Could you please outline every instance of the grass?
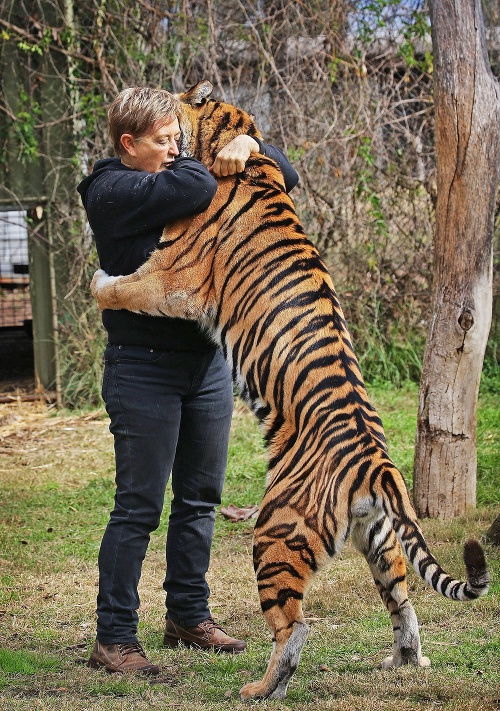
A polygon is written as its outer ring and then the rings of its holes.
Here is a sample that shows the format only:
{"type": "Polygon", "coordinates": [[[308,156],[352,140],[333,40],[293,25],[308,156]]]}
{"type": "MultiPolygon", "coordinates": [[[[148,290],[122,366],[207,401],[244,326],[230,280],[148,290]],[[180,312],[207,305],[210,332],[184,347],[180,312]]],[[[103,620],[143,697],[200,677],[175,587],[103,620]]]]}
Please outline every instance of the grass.
{"type": "Polygon", "coordinates": [[[0,650],[0,670],[4,678],[10,675],[32,675],[45,670],[55,670],[59,669],[61,665],[58,659],[47,657],[43,655],[35,655],[34,653],[24,650],[15,651],[4,648],[0,650]]]}
{"type": "Polygon", "coordinates": [[[355,347],[358,356],[361,370],[366,381],[374,383],[391,383],[397,387],[410,382],[418,383],[420,379],[425,342],[424,335],[412,329],[402,332],[397,326],[393,326],[390,334],[385,335],[375,326],[367,326],[368,320],[361,318],[360,324],[350,323],[355,347]]]}
{"type": "MultiPolygon", "coordinates": [[[[272,646],[259,607],[251,561],[253,521],[233,524],[218,515],[209,581],[213,613],[231,632],[249,639],[248,653],[236,657],[162,648],[164,545],[168,506],[158,531],[153,534],[141,581],[140,636],[151,658],[162,666],[162,677],[152,682],[136,677],[116,677],[89,669],[85,663],[94,640],[97,552],[113,497],[112,439],[102,413],[60,413],[53,417],[40,405],[11,404],[0,409],[0,481],[0,708],[85,711],[89,709],[183,709],[211,711],[249,708],[238,700],[239,687],[263,674],[272,646]]],[[[260,707],[278,711],[323,709],[350,710],[496,709],[500,707],[500,550],[485,546],[493,580],[489,595],[470,605],[457,605],[434,594],[410,571],[410,593],[420,621],[423,650],[433,661],[431,669],[382,672],[378,666],[392,645],[389,621],[379,601],[367,565],[349,545],[329,568],[319,573],[304,605],[312,630],[286,700],[261,703],[260,707]]],[[[481,537],[499,510],[500,473],[499,404],[493,387],[482,394],[478,419],[478,499],[481,506],[466,517],[449,522],[423,521],[426,537],[441,563],[453,574],[462,575],[461,548],[466,537],[481,537]]],[[[236,408],[223,504],[257,504],[264,489],[265,457],[257,425],[242,406],[236,408]]],[[[407,385],[403,388],[371,387],[370,392],[384,422],[392,455],[410,484],[417,399],[417,386],[407,385]]]]}

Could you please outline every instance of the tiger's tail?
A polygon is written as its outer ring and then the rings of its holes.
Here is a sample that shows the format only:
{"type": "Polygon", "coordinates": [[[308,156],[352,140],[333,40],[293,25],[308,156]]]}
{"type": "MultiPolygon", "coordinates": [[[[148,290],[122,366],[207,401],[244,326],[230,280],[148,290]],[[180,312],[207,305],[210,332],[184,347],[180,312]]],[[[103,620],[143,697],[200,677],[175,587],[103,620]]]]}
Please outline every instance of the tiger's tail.
{"type": "Polygon", "coordinates": [[[397,471],[386,471],[382,483],[384,507],[398,538],[408,558],[418,575],[434,590],[449,599],[459,601],[473,600],[483,595],[488,591],[490,579],[483,550],[478,541],[470,539],[464,545],[463,557],[467,573],[467,582],[452,578],[439,564],[430,552],[419,524],[402,475],[397,471]]]}

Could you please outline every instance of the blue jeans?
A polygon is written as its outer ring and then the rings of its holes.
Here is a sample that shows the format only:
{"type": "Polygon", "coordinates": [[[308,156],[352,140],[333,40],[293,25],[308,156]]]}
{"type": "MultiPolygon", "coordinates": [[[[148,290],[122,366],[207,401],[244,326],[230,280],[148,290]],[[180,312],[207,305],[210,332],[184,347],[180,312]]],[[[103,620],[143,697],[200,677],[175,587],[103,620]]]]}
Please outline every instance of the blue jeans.
{"type": "Polygon", "coordinates": [[[163,506],[166,485],[171,472],[173,494],[166,546],[167,571],[164,585],[168,617],[181,626],[193,626],[210,616],[208,604],[209,590],[205,577],[209,564],[215,517],[215,508],[220,502],[226,466],[233,397],[229,370],[220,351],[214,348],[205,353],[160,351],[140,347],[108,346],[105,352],[103,396],[110,419],[110,430],[114,436],[116,468],[116,489],[114,507],[102,541],[99,556],[99,589],[97,601],[97,635],[102,644],[136,641],[139,608],[138,584],[151,532],[158,527],[163,506]]]}

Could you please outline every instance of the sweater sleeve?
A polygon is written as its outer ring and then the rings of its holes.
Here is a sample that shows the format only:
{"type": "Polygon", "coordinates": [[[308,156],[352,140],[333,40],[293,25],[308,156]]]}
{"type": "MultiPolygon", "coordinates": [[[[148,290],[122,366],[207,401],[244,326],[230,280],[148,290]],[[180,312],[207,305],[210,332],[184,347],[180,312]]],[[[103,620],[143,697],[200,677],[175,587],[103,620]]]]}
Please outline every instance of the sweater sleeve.
{"type": "Polygon", "coordinates": [[[89,188],[85,202],[91,227],[105,227],[106,222],[113,231],[118,230],[130,236],[134,234],[139,235],[151,230],[163,228],[168,222],[200,212],[208,207],[217,190],[217,182],[202,164],[191,158],[179,158],[169,169],[156,173],[133,170],[117,170],[106,171],[96,178],[89,188]]]}
{"type": "Polygon", "coordinates": [[[284,178],[286,190],[288,193],[299,183],[299,176],[282,151],[278,148],[272,145],[268,144],[257,138],[253,137],[259,145],[260,151],[265,156],[270,158],[276,162],[280,168],[284,178]]]}

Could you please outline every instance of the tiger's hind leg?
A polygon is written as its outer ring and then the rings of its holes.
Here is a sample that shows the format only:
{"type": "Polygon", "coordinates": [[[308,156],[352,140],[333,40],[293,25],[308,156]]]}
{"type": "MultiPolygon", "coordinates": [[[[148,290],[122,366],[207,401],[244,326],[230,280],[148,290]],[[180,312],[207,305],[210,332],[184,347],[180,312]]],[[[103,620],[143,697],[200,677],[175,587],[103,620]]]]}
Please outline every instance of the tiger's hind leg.
{"type": "Polygon", "coordinates": [[[273,649],[266,673],[261,681],[248,683],[240,689],[240,698],[245,701],[256,699],[266,699],[285,698],[290,681],[298,665],[302,648],[306,641],[309,629],[308,625],[304,622],[297,621],[288,624],[284,627],[276,631],[273,643],[273,649]]]}
{"type": "Polygon", "coordinates": [[[352,535],[354,544],[366,558],[381,598],[390,615],[393,629],[394,639],[393,654],[382,661],[382,668],[387,669],[408,664],[425,667],[430,665],[429,658],[422,656],[417,617],[408,597],[406,577],[406,566],[401,546],[389,521],[383,513],[378,519],[367,524],[356,523],[352,535]]]}
{"type": "Polygon", "coordinates": [[[240,691],[241,700],[285,698],[289,683],[298,665],[302,649],[306,641],[309,629],[304,619],[302,609],[302,600],[313,572],[304,562],[299,551],[291,551],[284,540],[277,540],[268,547],[263,546],[264,554],[259,558],[259,540],[256,532],[254,552],[257,579],[261,604],[267,624],[273,634],[273,650],[263,680],[246,684],[240,691]]]}

